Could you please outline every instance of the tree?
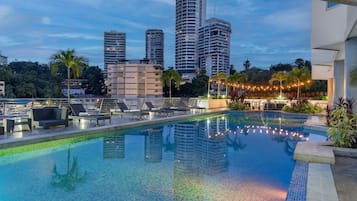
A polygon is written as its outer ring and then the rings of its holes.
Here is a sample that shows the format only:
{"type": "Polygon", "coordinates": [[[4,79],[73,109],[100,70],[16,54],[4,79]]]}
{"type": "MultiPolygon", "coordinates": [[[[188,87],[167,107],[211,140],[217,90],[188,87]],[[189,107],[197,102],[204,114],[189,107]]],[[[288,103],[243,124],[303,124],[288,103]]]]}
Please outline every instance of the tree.
{"type": "Polygon", "coordinates": [[[219,73],[215,74],[213,77],[212,75],[212,79],[211,77],[212,81],[215,81],[217,85],[217,97],[221,96],[220,95],[220,88],[221,84],[225,82],[227,78],[227,75],[224,73],[219,73]]]}
{"type": "Polygon", "coordinates": [[[278,81],[280,86],[280,95],[278,96],[282,97],[282,84],[284,80],[285,82],[287,78],[287,74],[284,72],[276,72],[278,73],[274,73],[269,81],[270,84],[272,84],[276,81],[278,81]]]}
{"type": "Polygon", "coordinates": [[[170,101],[171,103],[172,89],[172,82],[174,82],[175,86],[175,88],[179,89],[181,80],[181,76],[180,75],[176,70],[171,69],[163,72],[161,79],[163,86],[167,86],[169,89],[169,95],[170,101]]]}
{"type": "Polygon", "coordinates": [[[247,59],[243,64],[243,65],[245,69],[245,71],[249,71],[248,70],[251,65],[250,61],[247,59]]]}
{"type": "Polygon", "coordinates": [[[306,82],[311,79],[311,74],[309,70],[305,67],[300,69],[298,67],[294,67],[287,75],[287,79],[288,83],[293,84],[297,84],[297,100],[300,100],[300,85],[303,83],[305,84],[305,87],[307,83],[305,83],[304,82],[306,82]]]}
{"type": "Polygon", "coordinates": [[[304,59],[300,58],[297,58],[294,63],[295,63],[298,68],[302,68],[305,67],[305,63],[304,59]]]}
{"type": "Polygon", "coordinates": [[[82,57],[78,56],[75,55],[75,50],[73,49],[68,49],[67,51],[63,51],[63,50],[59,51],[58,53],[51,56],[50,61],[51,70],[52,74],[56,74],[58,71],[60,65],[65,65],[67,69],[67,82],[68,80],[67,86],[67,90],[68,104],[70,104],[70,86],[71,70],[73,74],[74,79],[75,78],[79,77],[82,73],[82,67],[87,65],[87,64],[86,60],[82,57]]]}
{"type": "Polygon", "coordinates": [[[192,83],[192,95],[196,97],[205,95],[207,92],[208,83],[209,77],[207,75],[203,74],[200,74],[193,78],[192,83]]]}
{"type": "Polygon", "coordinates": [[[242,73],[236,72],[234,74],[229,76],[227,79],[228,83],[232,85],[233,90],[235,90],[235,88],[234,84],[239,84],[247,82],[248,79],[248,75],[246,73],[242,73]]]}
{"type": "Polygon", "coordinates": [[[82,76],[82,78],[87,80],[86,85],[85,83],[86,89],[86,93],[91,94],[97,95],[101,95],[105,94],[105,88],[104,77],[101,69],[97,66],[91,66],[83,69],[82,76]]]}
{"type": "Polygon", "coordinates": [[[232,75],[237,71],[234,69],[234,65],[230,65],[229,68],[229,74],[232,75]]]}

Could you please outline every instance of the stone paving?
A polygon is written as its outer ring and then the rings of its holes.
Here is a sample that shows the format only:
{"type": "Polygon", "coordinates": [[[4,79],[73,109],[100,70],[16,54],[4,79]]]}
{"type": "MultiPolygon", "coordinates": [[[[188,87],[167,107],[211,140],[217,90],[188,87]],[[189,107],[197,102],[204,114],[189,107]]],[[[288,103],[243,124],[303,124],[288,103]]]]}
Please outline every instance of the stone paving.
{"type": "Polygon", "coordinates": [[[336,164],[331,166],[338,195],[339,200],[342,201],[352,201],[357,200],[357,158],[347,157],[342,157],[338,156],[337,158],[336,156],[336,164]]]}

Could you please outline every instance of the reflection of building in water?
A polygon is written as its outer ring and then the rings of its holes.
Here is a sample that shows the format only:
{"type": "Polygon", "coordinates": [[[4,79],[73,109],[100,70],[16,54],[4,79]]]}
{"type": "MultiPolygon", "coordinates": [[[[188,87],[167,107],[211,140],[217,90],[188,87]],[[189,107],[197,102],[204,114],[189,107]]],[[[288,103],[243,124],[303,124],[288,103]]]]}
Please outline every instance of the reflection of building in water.
{"type": "Polygon", "coordinates": [[[199,126],[194,123],[179,123],[174,125],[175,137],[174,137],[176,146],[175,150],[174,159],[174,185],[173,183],[174,191],[174,200],[203,200],[204,193],[203,189],[202,180],[199,175],[199,169],[197,161],[197,143],[199,126]]]}
{"type": "Polygon", "coordinates": [[[225,132],[227,128],[227,120],[224,118],[216,118],[205,121],[200,122],[198,141],[197,148],[198,146],[198,157],[200,169],[200,173],[210,175],[214,175],[223,172],[227,170],[227,152],[228,152],[226,140],[227,136],[226,136],[225,132]]]}
{"type": "Polygon", "coordinates": [[[147,131],[145,137],[145,161],[148,162],[161,162],[163,151],[162,153],[163,145],[163,130],[160,126],[159,128],[153,128],[147,129],[147,131]]]}
{"type": "Polygon", "coordinates": [[[175,142],[176,146],[175,153],[175,172],[179,172],[181,174],[197,175],[198,173],[197,156],[197,152],[196,148],[198,133],[198,125],[191,123],[177,123],[174,128],[175,134],[175,142]]]}
{"type": "Polygon", "coordinates": [[[104,137],[103,142],[103,157],[104,159],[123,158],[125,157],[125,135],[117,135],[119,136],[114,136],[104,137]]]}

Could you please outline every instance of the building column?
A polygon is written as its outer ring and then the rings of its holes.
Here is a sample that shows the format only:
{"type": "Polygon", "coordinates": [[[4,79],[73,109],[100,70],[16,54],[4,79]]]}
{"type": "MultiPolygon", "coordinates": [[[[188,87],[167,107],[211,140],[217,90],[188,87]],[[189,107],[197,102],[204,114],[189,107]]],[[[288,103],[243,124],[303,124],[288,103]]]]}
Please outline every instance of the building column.
{"type": "MultiPolygon", "coordinates": [[[[357,68],[357,37],[354,37],[347,40],[346,39],[345,48],[345,71],[346,91],[345,98],[350,98],[348,99],[354,98],[356,101],[357,99],[357,86],[351,86],[350,83],[350,71],[357,68]]],[[[356,104],[354,106],[354,112],[356,112],[357,111],[356,104]]]]}
{"type": "Polygon", "coordinates": [[[334,97],[334,90],[335,92],[334,83],[334,78],[329,78],[327,81],[327,93],[328,101],[327,105],[330,109],[333,108],[335,98],[334,97]]]}
{"type": "Polygon", "coordinates": [[[344,77],[345,75],[344,66],[344,62],[343,60],[341,61],[335,61],[333,69],[334,71],[334,83],[333,90],[334,88],[333,100],[333,104],[338,102],[338,99],[341,97],[345,98],[345,81],[344,77]]]}

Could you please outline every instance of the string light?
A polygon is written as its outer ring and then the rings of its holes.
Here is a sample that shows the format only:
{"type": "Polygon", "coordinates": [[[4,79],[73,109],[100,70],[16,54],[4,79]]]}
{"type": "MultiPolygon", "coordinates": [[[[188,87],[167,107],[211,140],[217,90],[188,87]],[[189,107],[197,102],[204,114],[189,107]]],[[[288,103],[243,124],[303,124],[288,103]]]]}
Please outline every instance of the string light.
{"type": "Polygon", "coordinates": [[[280,89],[281,88],[282,90],[295,88],[299,87],[304,86],[311,83],[313,81],[309,80],[305,81],[307,82],[301,82],[298,84],[296,83],[280,87],[276,86],[268,85],[258,85],[234,83],[227,83],[224,81],[217,81],[210,79],[209,78],[209,83],[214,83],[225,86],[225,85],[239,89],[254,91],[271,91],[275,90],[276,91],[280,89]]]}

